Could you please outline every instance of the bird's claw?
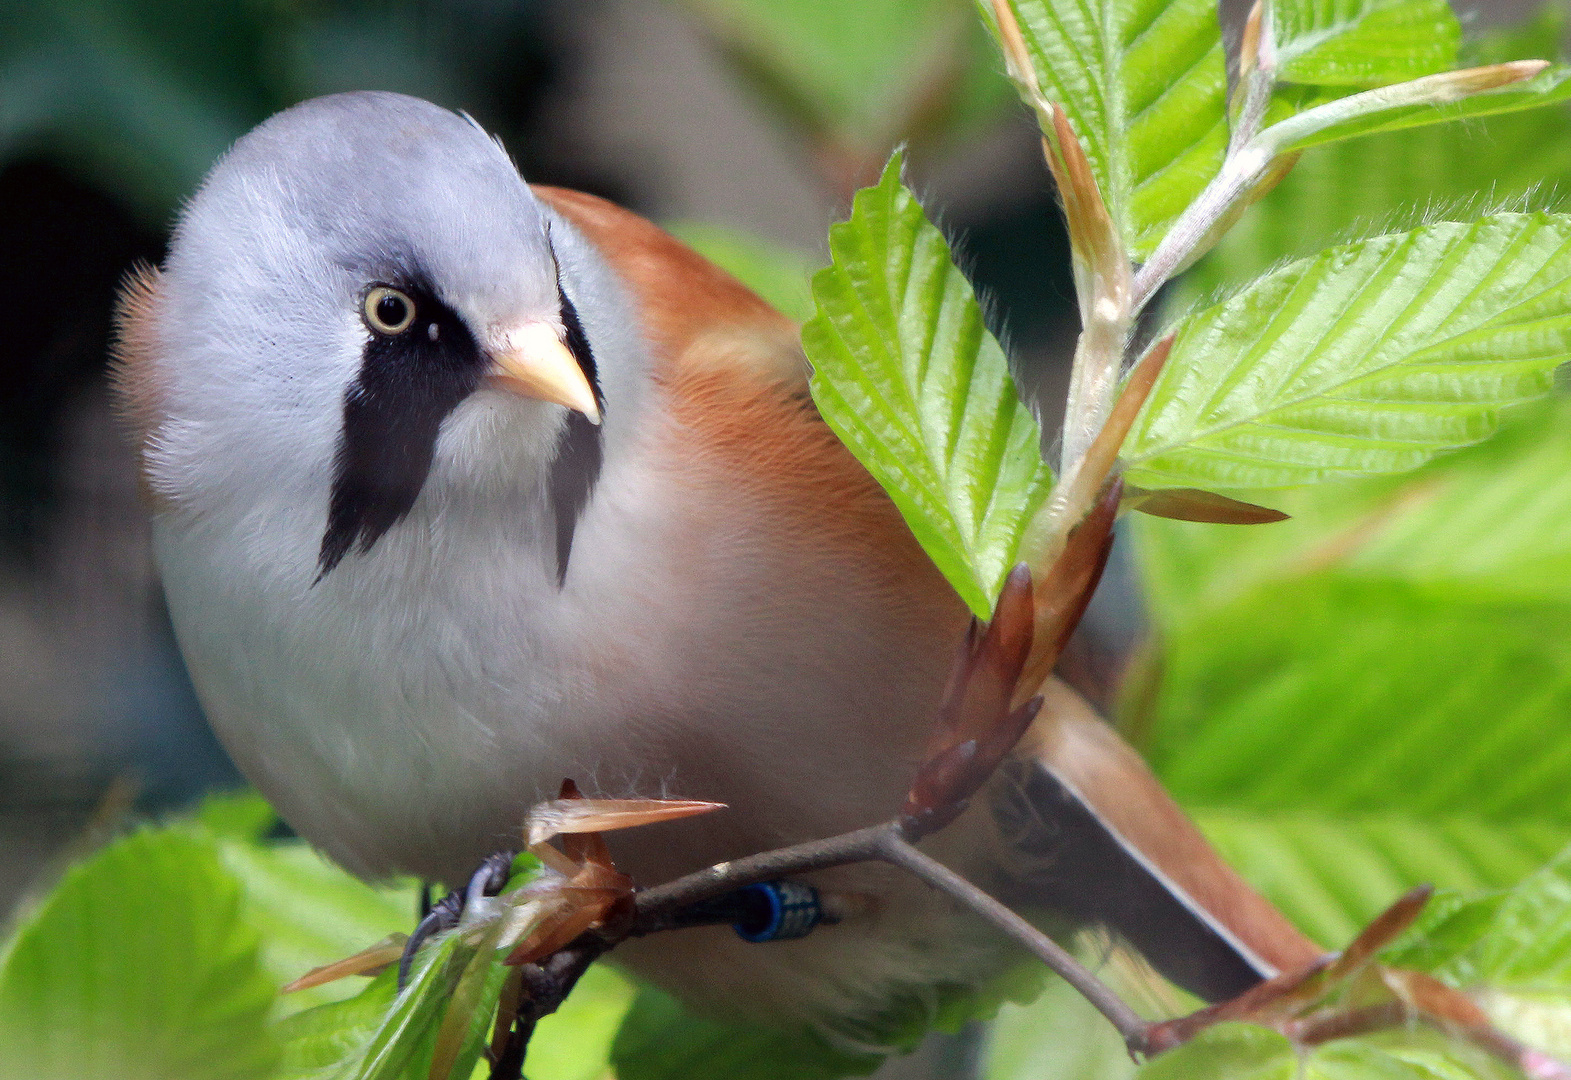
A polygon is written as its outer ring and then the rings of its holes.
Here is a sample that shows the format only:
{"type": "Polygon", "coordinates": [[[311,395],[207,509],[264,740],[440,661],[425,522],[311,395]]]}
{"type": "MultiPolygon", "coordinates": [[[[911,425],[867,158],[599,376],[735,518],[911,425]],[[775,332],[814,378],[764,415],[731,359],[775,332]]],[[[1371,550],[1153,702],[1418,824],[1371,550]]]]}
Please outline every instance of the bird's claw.
{"type": "Polygon", "coordinates": [[[400,993],[407,985],[414,958],[425,942],[435,935],[458,927],[465,909],[482,898],[499,894],[508,881],[516,852],[500,851],[486,857],[475,871],[464,889],[451,891],[425,914],[406,943],[399,959],[397,985],[400,993]]]}

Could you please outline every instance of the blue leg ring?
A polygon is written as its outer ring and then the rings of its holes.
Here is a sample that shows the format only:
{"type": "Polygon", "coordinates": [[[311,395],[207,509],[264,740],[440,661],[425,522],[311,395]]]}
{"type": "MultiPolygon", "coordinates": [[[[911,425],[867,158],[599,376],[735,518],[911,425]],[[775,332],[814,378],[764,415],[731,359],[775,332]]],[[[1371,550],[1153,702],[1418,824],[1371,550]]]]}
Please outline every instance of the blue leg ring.
{"type": "Polygon", "coordinates": [[[818,925],[823,915],[818,891],[810,885],[796,881],[778,880],[749,886],[738,891],[738,898],[746,905],[747,913],[733,925],[738,935],[747,941],[756,943],[803,938],[818,925]]]}

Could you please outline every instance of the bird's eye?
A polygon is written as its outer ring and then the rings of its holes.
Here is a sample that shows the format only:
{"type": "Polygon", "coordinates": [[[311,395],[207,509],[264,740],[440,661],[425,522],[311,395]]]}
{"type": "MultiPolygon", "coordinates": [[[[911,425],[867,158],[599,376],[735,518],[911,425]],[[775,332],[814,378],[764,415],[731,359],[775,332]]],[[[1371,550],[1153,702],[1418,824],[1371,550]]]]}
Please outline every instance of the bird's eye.
{"type": "Polygon", "coordinates": [[[415,318],[415,306],[413,300],[403,292],[384,286],[377,286],[367,292],[364,303],[365,318],[372,329],[386,335],[397,335],[407,330],[415,318]]]}

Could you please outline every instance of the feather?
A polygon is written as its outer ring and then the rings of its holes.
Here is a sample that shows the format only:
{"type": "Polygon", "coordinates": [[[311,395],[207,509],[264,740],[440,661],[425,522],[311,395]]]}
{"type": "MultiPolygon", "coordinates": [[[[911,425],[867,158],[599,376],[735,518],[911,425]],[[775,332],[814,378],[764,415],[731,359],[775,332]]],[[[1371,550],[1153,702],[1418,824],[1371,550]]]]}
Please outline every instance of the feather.
{"type": "Polygon", "coordinates": [[[160,272],[148,263],[138,261],[124,277],[115,303],[113,335],[110,352],[109,380],[117,415],[131,436],[138,463],[138,493],[151,510],[160,510],[164,499],[151,482],[147,467],[147,455],[155,434],[165,418],[163,391],[156,368],[156,354],[159,347],[156,321],[160,303],[160,272]]]}
{"type": "Polygon", "coordinates": [[[1048,700],[995,791],[993,810],[1017,859],[1012,868],[1018,902],[1045,905],[1076,918],[1105,925],[1129,941],[1167,978],[1211,1001],[1229,999],[1263,979],[1311,962],[1323,953],[1229,867],[1166,792],[1139,756],[1068,687],[1053,679],[1044,689],[1048,700]]]}
{"type": "Polygon", "coordinates": [[[806,389],[807,367],[798,344],[796,326],[732,276],[650,222],[601,198],[565,189],[535,185],[533,192],[583,234],[621,277],[639,305],[640,322],[656,356],[668,368],[657,376],[711,364],[737,365],[737,372],[758,376],[762,382],[779,382],[806,389]]]}
{"type": "MultiPolygon", "coordinates": [[[[565,582],[571,553],[572,543],[578,520],[588,502],[601,471],[604,453],[604,428],[579,412],[570,410],[558,440],[556,455],[551,464],[548,487],[555,527],[557,580],[560,585],[565,582]]],[[[567,344],[593,390],[599,409],[604,416],[605,403],[598,376],[597,364],[576,309],[563,289],[559,269],[557,285],[567,344]]]]}

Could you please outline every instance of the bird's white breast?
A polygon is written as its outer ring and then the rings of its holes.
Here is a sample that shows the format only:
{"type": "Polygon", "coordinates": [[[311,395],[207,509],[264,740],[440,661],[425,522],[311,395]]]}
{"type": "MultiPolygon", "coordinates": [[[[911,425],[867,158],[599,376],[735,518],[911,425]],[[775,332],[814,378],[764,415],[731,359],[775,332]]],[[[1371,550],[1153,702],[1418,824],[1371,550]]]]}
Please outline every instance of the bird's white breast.
{"type": "Polygon", "coordinates": [[[674,469],[652,468],[630,441],[611,457],[576,536],[566,584],[557,587],[535,481],[468,500],[435,477],[407,520],[313,585],[323,508],[251,502],[159,518],[155,543],[177,631],[209,717],[237,760],[300,832],[361,873],[412,871],[455,881],[487,851],[513,843],[524,811],[570,776],[590,790],[719,799],[735,808],[707,823],[665,829],[667,838],[697,846],[642,859],[644,872],[664,875],[763,847],[873,821],[896,806],[934,701],[933,672],[883,633],[830,558],[785,546],[742,491],[731,506],[702,505],[674,469]]]}

